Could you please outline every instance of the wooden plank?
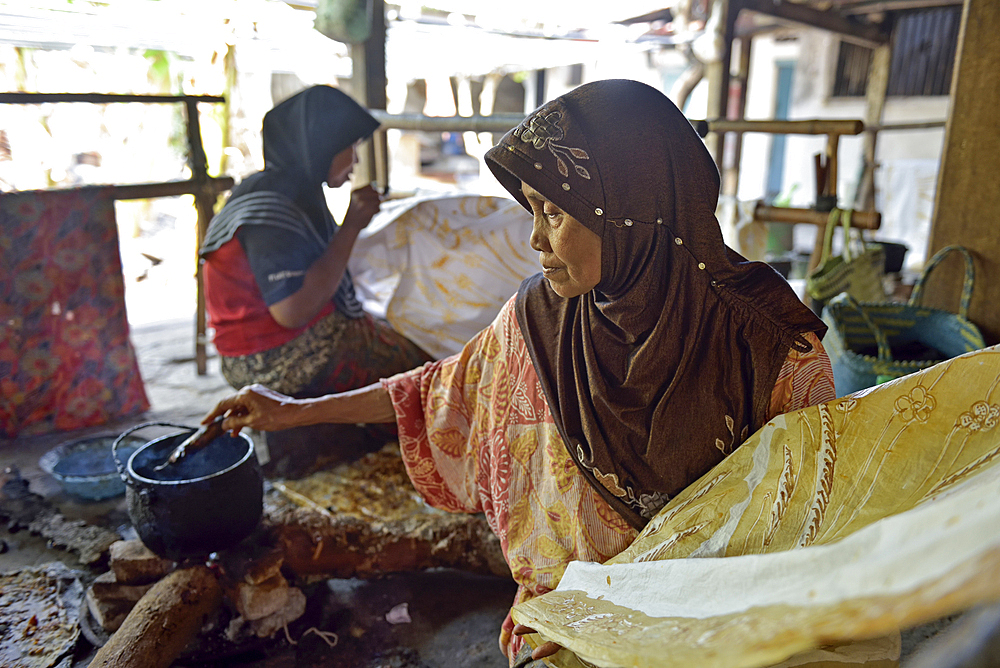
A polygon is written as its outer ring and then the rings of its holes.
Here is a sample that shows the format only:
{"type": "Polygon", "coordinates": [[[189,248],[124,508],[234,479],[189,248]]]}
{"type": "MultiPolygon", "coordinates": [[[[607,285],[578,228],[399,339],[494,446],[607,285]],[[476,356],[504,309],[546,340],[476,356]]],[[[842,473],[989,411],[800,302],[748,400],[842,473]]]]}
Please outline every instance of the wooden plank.
{"type": "MultiPolygon", "coordinates": [[[[1000,4],[994,0],[965,0],[955,71],[952,82],[951,103],[937,188],[928,251],[932,253],[947,245],[959,244],[974,252],[976,275],[969,318],[980,327],[988,344],[1000,343],[1000,235],[997,230],[1000,205],[1000,135],[997,131],[996,109],[1000,106],[1000,49],[996,49],[996,37],[1000,32],[1000,4]]],[[[934,274],[926,287],[924,304],[955,311],[961,280],[961,263],[950,258],[934,274]]]]}

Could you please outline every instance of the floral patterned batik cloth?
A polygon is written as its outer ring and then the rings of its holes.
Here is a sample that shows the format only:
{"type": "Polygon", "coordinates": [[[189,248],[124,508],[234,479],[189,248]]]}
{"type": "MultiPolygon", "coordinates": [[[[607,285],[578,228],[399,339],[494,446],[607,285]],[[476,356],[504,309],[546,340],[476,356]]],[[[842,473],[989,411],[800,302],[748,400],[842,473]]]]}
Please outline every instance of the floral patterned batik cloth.
{"type": "MultiPolygon", "coordinates": [[[[592,488],[570,457],[556,427],[515,318],[513,297],[503,308],[495,321],[456,355],[383,381],[396,410],[400,446],[410,479],[429,505],[453,512],[483,512],[496,535],[519,588],[515,604],[553,590],[570,560],[605,561],[630,546],[637,532],[592,488]]],[[[834,397],[831,367],[818,339],[809,334],[813,350],[805,353],[792,352],[784,365],[772,396],[771,409],[781,412],[802,407],[801,400],[827,401],[834,397]]],[[[522,639],[510,635],[513,625],[509,615],[501,632],[501,645],[510,658],[516,655],[522,639]]]]}
{"type": "Polygon", "coordinates": [[[118,417],[145,411],[149,406],[130,339],[124,301],[124,288],[113,200],[102,196],[99,188],[85,191],[34,191],[0,194],[0,347],[0,437],[15,438],[20,432],[38,433],[56,430],[72,430],[101,424],[118,417]]]}

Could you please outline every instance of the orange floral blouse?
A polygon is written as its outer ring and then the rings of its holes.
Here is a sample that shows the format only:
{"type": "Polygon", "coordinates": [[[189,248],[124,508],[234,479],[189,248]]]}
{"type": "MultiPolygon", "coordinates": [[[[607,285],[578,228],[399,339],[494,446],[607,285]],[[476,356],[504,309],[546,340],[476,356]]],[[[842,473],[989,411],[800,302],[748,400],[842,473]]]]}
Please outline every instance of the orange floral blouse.
{"type": "MultiPolygon", "coordinates": [[[[382,381],[391,398],[399,427],[399,442],[405,466],[416,489],[430,505],[450,512],[485,513],[519,587],[514,604],[554,589],[570,560],[603,562],[627,548],[637,533],[593,489],[573,463],[557,430],[516,320],[513,298],[506,303],[492,325],[481,332],[457,354],[382,381]]],[[[835,398],[831,364],[817,336],[806,334],[813,350],[803,353],[791,350],[781,369],[772,393],[768,418],[835,398]]],[[[501,631],[500,647],[512,660],[521,646],[521,638],[510,636],[513,626],[509,613],[501,631]]]]}

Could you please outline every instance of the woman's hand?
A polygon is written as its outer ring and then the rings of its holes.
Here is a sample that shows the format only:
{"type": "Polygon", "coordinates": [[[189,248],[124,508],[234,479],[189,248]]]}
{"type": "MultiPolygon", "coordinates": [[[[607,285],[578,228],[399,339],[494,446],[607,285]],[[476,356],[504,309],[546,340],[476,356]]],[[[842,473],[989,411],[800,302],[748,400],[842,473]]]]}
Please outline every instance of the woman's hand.
{"type": "Polygon", "coordinates": [[[202,424],[207,424],[220,415],[225,415],[222,428],[235,434],[244,427],[265,431],[273,431],[322,423],[355,424],[393,423],[396,417],[392,402],[387,391],[378,382],[365,387],[341,393],[312,398],[296,399],[270,389],[260,384],[247,385],[237,393],[220,401],[202,420],[202,424]]]}
{"type": "Polygon", "coordinates": [[[222,427],[236,436],[242,428],[247,427],[263,431],[275,431],[302,425],[306,416],[305,408],[309,403],[277,392],[259,384],[254,384],[245,387],[235,394],[221,400],[211,412],[202,420],[202,424],[207,424],[219,415],[226,415],[222,427]]]}
{"type": "MultiPolygon", "coordinates": [[[[543,643],[534,649],[531,654],[532,660],[537,660],[554,655],[563,647],[555,642],[548,641],[543,643]]],[[[513,634],[518,636],[537,633],[535,630],[522,624],[516,624],[512,632],[513,634]]]]}
{"type": "Polygon", "coordinates": [[[354,230],[359,232],[367,226],[373,217],[380,209],[382,197],[370,184],[351,192],[349,205],[341,228],[354,230]]]}

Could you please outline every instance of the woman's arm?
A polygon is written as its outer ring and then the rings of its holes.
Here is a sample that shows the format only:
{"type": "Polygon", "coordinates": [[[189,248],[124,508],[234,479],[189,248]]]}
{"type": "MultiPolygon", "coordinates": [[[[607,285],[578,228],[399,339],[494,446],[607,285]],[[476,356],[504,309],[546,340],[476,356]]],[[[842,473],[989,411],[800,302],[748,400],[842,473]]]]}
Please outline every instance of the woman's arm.
{"type": "Polygon", "coordinates": [[[342,393],[326,395],[318,398],[296,399],[274,391],[260,384],[254,384],[243,388],[239,392],[220,401],[212,411],[201,421],[204,425],[218,416],[227,415],[222,426],[227,431],[236,433],[245,426],[266,432],[322,423],[395,423],[395,413],[389,396],[379,382],[366,387],[342,393]]]}
{"type": "Polygon", "coordinates": [[[323,253],[309,268],[305,273],[302,286],[295,293],[268,307],[272,317],[283,327],[296,329],[307,325],[332,298],[338,287],[358,236],[379,210],[381,201],[380,194],[369,185],[352,192],[349,206],[342,225],[323,253]]]}

